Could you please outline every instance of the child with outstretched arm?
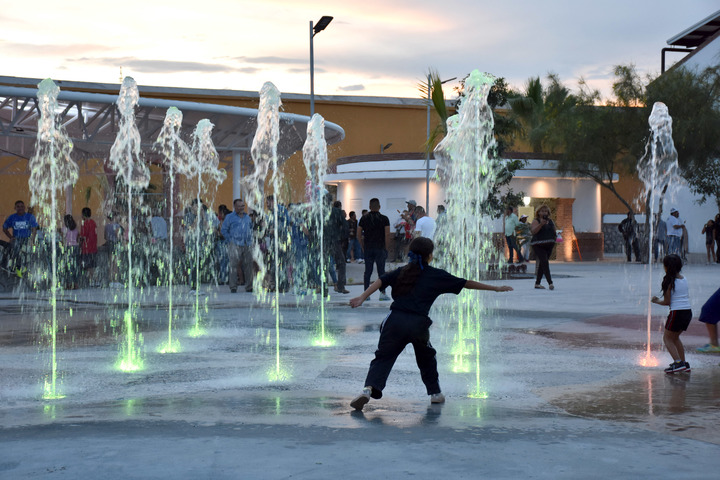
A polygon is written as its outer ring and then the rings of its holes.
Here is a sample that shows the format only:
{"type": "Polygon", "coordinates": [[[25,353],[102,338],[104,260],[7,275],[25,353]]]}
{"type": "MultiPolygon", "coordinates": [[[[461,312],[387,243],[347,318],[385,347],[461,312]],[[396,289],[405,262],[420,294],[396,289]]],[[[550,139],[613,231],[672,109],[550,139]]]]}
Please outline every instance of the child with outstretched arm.
{"type": "Polygon", "coordinates": [[[388,377],[397,358],[408,343],[412,343],[422,380],[431,399],[431,403],[443,403],[445,399],[439,386],[436,353],[430,342],[429,328],[432,322],[428,315],[431,307],[438,296],[445,293],[458,294],[463,288],[478,290],[490,290],[499,292],[512,291],[510,286],[493,286],[456,277],[445,271],[429,265],[433,257],[434,244],[428,237],[417,237],[410,243],[408,256],[410,260],[407,265],[382,276],[374,282],[360,296],[350,300],[351,308],[359,307],[372,293],[381,288],[392,287],[393,302],[390,307],[390,313],[381,324],[378,347],[370,366],[362,393],[349,404],[357,410],[362,410],[364,406],[371,398],[380,399],[388,377]]]}

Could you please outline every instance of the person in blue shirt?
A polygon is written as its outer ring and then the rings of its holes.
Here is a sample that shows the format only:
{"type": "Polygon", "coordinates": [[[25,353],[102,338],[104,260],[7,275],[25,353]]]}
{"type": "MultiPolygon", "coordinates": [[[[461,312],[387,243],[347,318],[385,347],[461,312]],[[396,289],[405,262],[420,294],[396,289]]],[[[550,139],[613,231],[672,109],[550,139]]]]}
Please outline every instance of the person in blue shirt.
{"type": "Polygon", "coordinates": [[[409,245],[409,263],[403,267],[382,275],[359,296],[350,300],[350,307],[357,308],[376,290],[391,286],[393,302],[390,307],[390,313],[382,323],[379,343],[367,375],[363,392],[349,404],[358,411],[372,398],[380,399],[388,377],[397,358],[409,343],[412,343],[422,380],[431,399],[431,403],[443,403],[445,398],[441,391],[438,379],[436,352],[430,342],[429,326],[433,323],[428,315],[431,307],[438,296],[445,293],[459,294],[463,289],[488,290],[499,292],[513,291],[509,286],[494,286],[456,277],[444,270],[429,265],[433,258],[434,243],[427,237],[417,237],[409,245]]]}
{"type": "Polygon", "coordinates": [[[229,286],[231,294],[237,292],[237,270],[239,264],[242,271],[245,282],[245,289],[248,293],[253,291],[252,256],[253,226],[249,215],[245,212],[246,206],[245,202],[240,199],[234,199],[233,206],[234,211],[226,215],[221,228],[221,232],[227,243],[229,263],[229,286]]]}
{"type": "Polygon", "coordinates": [[[26,207],[22,200],[15,201],[15,213],[9,216],[3,224],[3,231],[10,241],[10,254],[8,264],[8,268],[15,270],[21,275],[23,266],[22,255],[23,247],[29,243],[36,233],[38,226],[37,222],[33,214],[26,212],[26,207]]]}

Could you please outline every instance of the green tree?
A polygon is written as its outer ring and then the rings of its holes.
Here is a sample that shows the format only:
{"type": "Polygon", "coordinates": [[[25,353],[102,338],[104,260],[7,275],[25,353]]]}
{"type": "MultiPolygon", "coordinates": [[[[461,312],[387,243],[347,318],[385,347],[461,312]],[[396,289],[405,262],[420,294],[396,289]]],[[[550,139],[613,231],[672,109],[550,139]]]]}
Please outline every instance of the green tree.
{"type": "Polygon", "coordinates": [[[642,143],[647,137],[647,122],[643,118],[643,109],[635,107],[643,100],[638,94],[636,78],[633,68],[615,70],[616,80],[613,85],[613,91],[615,98],[602,104],[599,92],[589,88],[583,80],[580,81],[577,93],[572,95],[575,104],[555,119],[556,134],[561,140],[563,151],[558,162],[558,171],[562,174],[573,174],[589,178],[612,193],[629,211],[633,212],[633,199],[624,198],[617,190],[613,181],[616,174],[631,174],[635,172],[638,160],[642,154],[643,148],[642,143]]]}
{"type": "Polygon", "coordinates": [[[709,198],[714,198],[720,209],[720,185],[718,174],[720,167],[720,66],[706,68],[700,72],[691,71],[685,68],[672,69],[649,83],[646,88],[646,101],[645,114],[648,115],[654,103],[660,101],[666,104],[673,121],[673,138],[678,155],[678,161],[683,176],[688,182],[692,191],[701,196],[702,203],[709,198]]]}

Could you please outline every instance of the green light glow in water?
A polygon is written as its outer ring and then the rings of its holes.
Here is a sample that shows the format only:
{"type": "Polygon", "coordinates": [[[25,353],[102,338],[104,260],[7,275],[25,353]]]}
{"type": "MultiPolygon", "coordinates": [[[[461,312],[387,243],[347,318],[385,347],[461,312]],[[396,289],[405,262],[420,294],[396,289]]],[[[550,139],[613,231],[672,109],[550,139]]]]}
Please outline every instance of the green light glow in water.
{"type": "Polygon", "coordinates": [[[125,311],[123,319],[124,337],[121,344],[120,355],[115,367],[124,372],[129,372],[138,371],[144,369],[144,362],[142,358],[141,351],[139,343],[142,343],[142,336],[137,333],[137,326],[133,320],[133,314],[129,311],[125,311]]]}
{"type": "Polygon", "coordinates": [[[207,333],[206,329],[202,326],[198,320],[197,319],[195,323],[193,326],[188,332],[188,336],[195,338],[201,337],[207,335],[207,333]]]}
{"type": "Polygon", "coordinates": [[[326,333],[325,334],[317,337],[313,338],[311,342],[313,346],[322,347],[330,347],[336,345],[336,340],[331,336],[326,333]]]}
{"type": "Polygon", "coordinates": [[[181,352],[181,347],[180,343],[178,339],[170,339],[166,342],[164,342],[158,346],[157,352],[162,354],[173,353],[177,353],[181,352]]]}
{"type": "MultiPolygon", "coordinates": [[[[496,259],[497,251],[493,243],[491,219],[484,208],[495,187],[501,165],[491,157],[495,142],[493,135],[494,122],[492,111],[486,100],[494,79],[475,70],[466,80],[464,94],[456,115],[447,120],[448,133],[434,151],[437,162],[436,177],[444,186],[447,206],[445,217],[438,225],[435,236],[437,262],[439,266],[462,278],[476,280],[482,272],[487,270],[487,264],[500,261],[496,259]]],[[[475,372],[475,384],[470,393],[474,398],[484,398],[486,388],[480,376],[480,366],[482,319],[488,313],[479,293],[472,291],[463,291],[446,311],[447,318],[452,318],[454,331],[448,334],[453,358],[452,371],[459,373],[475,372]]]]}
{"type": "Polygon", "coordinates": [[[47,417],[52,420],[55,420],[57,417],[57,406],[54,404],[47,404],[43,406],[43,414],[47,417]]]}
{"type": "Polygon", "coordinates": [[[280,364],[276,362],[276,365],[272,367],[267,371],[267,375],[268,381],[273,382],[280,382],[289,380],[292,378],[291,371],[280,364]]]}

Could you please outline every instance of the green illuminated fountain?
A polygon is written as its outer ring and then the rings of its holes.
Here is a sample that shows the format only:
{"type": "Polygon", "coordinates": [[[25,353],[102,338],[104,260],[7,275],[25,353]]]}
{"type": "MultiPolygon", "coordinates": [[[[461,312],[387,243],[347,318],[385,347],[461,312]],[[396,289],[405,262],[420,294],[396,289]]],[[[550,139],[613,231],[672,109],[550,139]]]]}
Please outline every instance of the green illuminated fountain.
{"type": "Polygon", "coordinates": [[[218,227],[213,224],[214,214],[201,201],[201,193],[208,194],[214,199],[214,193],[226,177],[226,173],[218,168],[219,156],[213,144],[211,136],[214,125],[208,119],[203,119],[198,122],[193,134],[193,142],[191,159],[187,176],[196,180],[196,197],[194,201],[194,223],[191,227],[190,238],[193,244],[190,249],[186,244],[186,249],[193,251],[193,265],[190,274],[194,279],[195,284],[194,293],[194,323],[189,335],[195,337],[203,335],[202,314],[207,312],[207,297],[204,297],[206,304],[201,306],[200,294],[201,278],[201,264],[210,257],[209,252],[213,245],[213,241],[205,241],[208,233],[213,231],[218,227]]]}
{"type": "Polygon", "coordinates": [[[167,169],[169,178],[169,216],[170,220],[168,240],[169,245],[168,264],[167,270],[168,274],[168,334],[167,341],[161,344],[157,350],[161,353],[176,353],[180,351],[180,341],[173,337],[173,322],[174,318],[173,295],[175,280],[174,249],[175,199],[176,192],[175,179],[176,173],[188,173],[191,154],[190,149],[180,136],[183,117],[182,111],[174,107],[170,107],[167,111],[164,123],[155,145],[162,155],[162,161],[167,169]]]}
{"type": "Polygon", "coordinates": [[[45,79],[38,86],[38,104],[40,113],[35,151],[29,162],[30,176],[29,183],[33,204],[38,206],[37,214],[40,224],[45,226],[51,239],[50,292],[51,316],[48,323],[43,325],[43,333],[50,349],[49,370],[44,380],[43,399],[57,399],[65,397],[60,390],[57,360],[57,342],[58,324],[57,313],[58,275],[57,238],[55,231],[61,223],[57,197],[63,194],[64,190],[75,183],[78,177],[78,165],[69,157],[73,146],[57,117],[58,107],[57,99],[60,89],[51,79],[45,79]]]}
{"type": "MultiPolygon", "coordinates": [[[[495,255],[492,239],[490,219],[483,214],[482,206],[488,197],[496,181],[499,168],[498,162],[490,157],[489,152],[495,143],[493,135],[494,122],[492,111],[486,100],[495,79],[474,70],[466,80],[464,95],[458,108],[458,113],[448,120],[448,134],[434,151],[437,162],[437,177],[444,187],[447,207],[446,223],[436,236],[439,265],[460,277],[476,279],[495,255]]],[[[471,397],[485,398],[487,394],[481,373],[482,333],[482,318],[486,315],[487,309],[476,292],[463,291],[450,308],[449,317],[458,324],[452,335],[453,372],[474,372],[474,383],[470,393],[471,397]]]]}
{"type": "Polygon", "coordinates": [[[135,300],[135,289],[138,276],[133,261],[133,204],[139,205],[143,198],[136,194],[146,188],[150,182],[150,172],[142,157],[140,133],[135,123],[135,109],[139,100],[139,94],[136,82],[130,77],[126,77],[123,81],[117,103],[120,118],[118,134],[110,152],[109,165],[117,174],[117,178],[122,180],[126,190],[127,212],[127,276],[126,283],[127,307],[123,315],[123,339],[120,346],[120,353],[116,366],[123,371],[136,371],[144,368],[141,350],[142,336],[139,332],[135,318],[138,306],[135,300]]]}
{"type": "MultiPolygon", "coordinates": [[[[319,281],[320,289],[319,300],[319,320],[312,343],[316,346],[326,347],[334,345],[335,341],[326,329],[326,308],[327,296],[325,292],[327,288],[327,284],[325,272],[326,266],[324,227],[330,212],[325,197],[324,182],[328,167],[327,145],[324,135],[325,125],[323,117],[318,114],[314,114],[307,126],[307,135],[303,150],[303,159],[308,179],[306,187],[307,211],[310,225],[314,225],[317,239],[317,245],[311,245],[319,253],[319,262],[313,265],[308,265],[308,269],[315,269],[313,277],[319,281]]],[[[308,258],[299,260],[306,263],[308,258]]]]}
{"type": "Polygon", "coordinates": [[[261,89],[257,120],[258,124],[256,134],[252,141],[251,154],[254,164],[254,172],[243,179],[243,188],[249,208],[263,215],[254,233],[255,237],[252,255],[260,270],[253,280],[253,292],[259,302],[266,303],[271,294],[265,285],[272,285],[272,296],[269,302],[275,316],[275,360],[273,365],[268,371],[268,380],[273,381],[282,381],[290,378],[290,372],[281,361],[280,350],[280,327],[281,323],[280,300],[281,275],[280,252],[281,242],[287,243],[287,237],[280,238],[279,221],[287,222],[287,212],[277,202],[282,183],[282,175],[279,169],[278,149],[279,135],[279,109],[281,104],[280,93],[273,83],[267,81],[261,89]],[[266,179],[272,187],[273,193],[266,201],[265,188],[266,179]]]}

